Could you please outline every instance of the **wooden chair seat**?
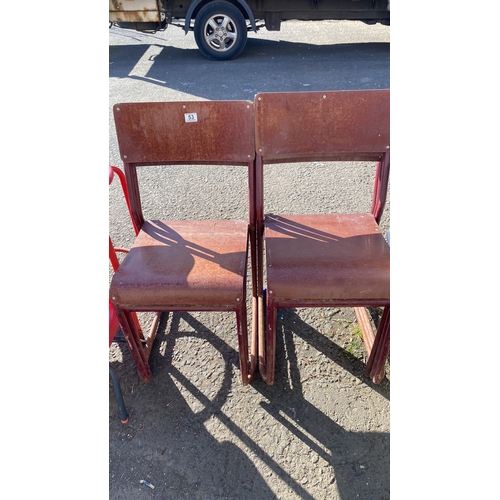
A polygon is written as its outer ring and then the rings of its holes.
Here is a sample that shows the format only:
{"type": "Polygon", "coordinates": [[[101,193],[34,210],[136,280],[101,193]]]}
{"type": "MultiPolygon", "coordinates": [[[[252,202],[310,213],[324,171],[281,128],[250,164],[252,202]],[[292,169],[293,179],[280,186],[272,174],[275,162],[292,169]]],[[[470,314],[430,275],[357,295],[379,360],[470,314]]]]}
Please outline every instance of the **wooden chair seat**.
{"type": "Polygon", "coordinates": [[[385,302],[389,305],[390,291],[390,261],[389,248],[372,214],[316,214],[305,215],[265,216],[265,232],[268,292],[272,293],[275,303],[294,301],[310,305],[335,302],[346,305],[367,304],[371,299],[378,304],[385,302]]]}
{"type": "Polygon", "coordinates": [[[133,307],[146,310],[166,307],[192,306],[201,304],[212,307],[236,303],[243,300],[245,295],[243,278],[246,274],[248,238],[248,222],[239,220],[216,220],[182,221],[150,220],[144,223],[138,236],[127,257],[117,271],[111,289],[112,299],[123,307],[133,307]]]}

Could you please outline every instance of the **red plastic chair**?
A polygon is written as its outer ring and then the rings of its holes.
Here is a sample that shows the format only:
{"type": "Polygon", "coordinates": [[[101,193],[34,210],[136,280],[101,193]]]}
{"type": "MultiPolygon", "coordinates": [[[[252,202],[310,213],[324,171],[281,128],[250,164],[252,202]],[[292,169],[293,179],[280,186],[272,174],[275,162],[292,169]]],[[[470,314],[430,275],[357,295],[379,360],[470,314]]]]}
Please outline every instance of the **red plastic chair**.
{"type": "Polygon", "coordinates": [[[132,311],[156,312],[183,311],[226,311],[235,312],[242,384],[247,384],[253,379],[257,364],[257,343],[256,324],[253,322],[250,360],[248,352],[246,289],[248,246],[251,240],[253,308],[257,308],[255,269],[255,211],[253,206],[254,162],[255,156],[253,103],[246,101],[190,101],[116,104],[113,109],[119,147],[129,190],[132,218],[139,233],[130,251],[116,272],[111,282],[110,295],[142,380],[146,382],[153,376],[148,362],[155,334],[151,333],[144,344],[132,320],[132,311]],[[142,211],[137,169],[147,165],[162,166],[162,171],[168,171],[167,165],[216,165],[221,169],[224,165],[241,166],[248,170],[249,197],[249,220],[145,220],[142,211]]]}
{"type": "Polygon", "coordinates": [[[259,370],[263,379],[269,384],[274,382],[277,309],[291,307],[354,307],[368,354],[366,373],[376,384],[382,380],[389,348],[390,314],[390,266],[389,247],[379,229],[379,222],[385,205],[389,173],[389,144],[390,136],[389,89],[363,91],[262,93],[255,96],[256,137],[256,215],[258,250],[259,330],[259,370]],[[359,214],[264,215],[263,207],[264,164],[284,164],[282,175],[286,175],[286,164],[293,162],[305,163],[314,161],[368,161],[377,163],[371,213],[359,214]],[[366,310],[367,306],[383,308],[383,313],[375,336],[366,310]],[[267,277],[267,291],[264,295],[264,265],[267,277]],[[264,242],[267,250],[264,264],[264,242]]]}

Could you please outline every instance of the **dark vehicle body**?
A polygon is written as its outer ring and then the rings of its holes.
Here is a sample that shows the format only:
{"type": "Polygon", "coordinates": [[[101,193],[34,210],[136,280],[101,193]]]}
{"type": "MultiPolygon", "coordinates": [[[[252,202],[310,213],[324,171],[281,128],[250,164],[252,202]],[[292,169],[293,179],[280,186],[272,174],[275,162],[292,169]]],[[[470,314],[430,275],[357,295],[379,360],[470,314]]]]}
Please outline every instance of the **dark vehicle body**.
{"type": "Polygon", "coordinates": [[[110,23],[126,28],[151,33],[165,29],[170,25],[182,27],[186,33],[193,31],[199,49],[206,58],[217,60],[233,59],[241,54],[245,46],[249,30],[257,31],[264,27],[270,31],[279,31],[283,21],[292,20],[354,20],[372,24],[380,23],[390,25],[390,0],[185,0],[109,0],[110,23]]]}

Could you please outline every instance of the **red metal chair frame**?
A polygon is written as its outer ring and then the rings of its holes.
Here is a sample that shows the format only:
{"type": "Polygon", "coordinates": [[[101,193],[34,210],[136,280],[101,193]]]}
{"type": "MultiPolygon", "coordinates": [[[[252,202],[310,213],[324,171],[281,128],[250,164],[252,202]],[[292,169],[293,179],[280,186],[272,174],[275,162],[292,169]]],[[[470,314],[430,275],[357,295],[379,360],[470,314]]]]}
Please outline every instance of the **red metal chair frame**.
{"type": "MultiPolygon", "coordinates": [[[[109,371],[112,382],[119,411],[119,415],[122,423],[125,424],[128,422],[129,416],[126,409],[120,384],[115,371],[110,364],[109,371]]],[[[126,203],[130,214],[130,207],[126,180],[123,172],[118,168],[113,166],[109,166],[109,184],[111,184],[116,173],[119,178],[126,203]]],[[[109,299],[109,346],[111,346],[119,327],[119,323],[112,303],[109,299]]],[[[114,271],[118,270],[119,262],[117,252],[128,253],[127,249],[114,247],[110,236],[109,238],[109,258],[114,271]]],[[[134,229],[137,235],[137,231],[134,225],[134,229]]],[[[135,321],[139,324],[136,316],[135,321]]]]}
{"type": "Polygon", "coordinates": [[[389,90],[384,90],[363,91],[262,93],[255,96],[256,136],[256,214],[257,236],[257,285],[259,296],[259,372],[268,385],[274,382],[277,308],[290,307],[354,307],[368,354],[366,373],[377,384],[384,376],[390,340],[389,248],[378,227],[385,204],[389,177],[389,90]],[[301,216],[264,216],[263,182],[265,164],[311,161],[373,161],[377,163],[371,210],[371,214],[340,214],[301,216]],[[383,314],[375,336],[365,307],[384,307],[383,314]],[[267,291],[264,295],[264,264],[267,272],[267,291]],[[266,259],[264,259],[264,240],[266,245],[266,259]]]}
{"type": "MultiPolygon", "coordinates": [[[[129,416],[125,406],[124,400],[119,380],[113,367],[110,364],[109,371],[113,386],[118,407],[120,419],[123,424],[126,424],[128,422],[129,416]]],[[[119,325],[118,320],[111,301],[109,301],[109,345],[110,347],[116,335],[119,325]]]]}
{"type": "Polygon", "coordinates": [[[247,248],[250,239],[252,279],[252,307],[256,312],[257,304],[255,250],[255,214],[253,189],[255,160],[253,103],[245,101],[197,101],[185,102],[129,103],[115,105],[113,109],[119,147],[129,191],[132,221],[139,232],[133,246],[112,279],[110,290],[110,296],[136,364],[140,378],[146,382],[153,376],[148,362],[155,334],[151,331],[144,345],[131,316],[133,311],[231,311],[236,314],[241,376],[244,385],[253,379],[257,366],[257,323],[253,321],[250,361],[248,357],[248,345],[246,297],[247,248]],[[137,167],[179,165],[224,165],[243,166],[248,169],[249,195],[249,221],[187,221],[145,220],[142,212],[137,167]]]}
{"type": "MultiPolygon", "coordinates": [[[[128,422],[129,416],[125,406],[123,395],[118,377],[112,366],[110,364],[109,371],[113,386],[120,416],[121,421],[124,425],[128,422]]],[[[118,177],[121,185],[122,191],[130,216],[131,216],[129,196],[125,176],[122,170],[114,166],[109,166],[109,184],[111,184],[116,174],[118,177]]],[[[109,299],[109,346],[111,346],[120,325],[112,302],[109,299]]],[[[109,236],[109,257],[113,270],[116,272],[120,265],[117,253],[129,253],[128,249],[114,246],[109,236]]],[[[131,311],[131,318],[134,323],[140,338],[144,339],[140,323],[136,313],[131,311]]],[[[161,314],[157,314],[151,325],[151,330],[156,331],[161,314]]],[[[138,230],[132,218],[131,219],[134,231],[137,237],[138,230]]]]}

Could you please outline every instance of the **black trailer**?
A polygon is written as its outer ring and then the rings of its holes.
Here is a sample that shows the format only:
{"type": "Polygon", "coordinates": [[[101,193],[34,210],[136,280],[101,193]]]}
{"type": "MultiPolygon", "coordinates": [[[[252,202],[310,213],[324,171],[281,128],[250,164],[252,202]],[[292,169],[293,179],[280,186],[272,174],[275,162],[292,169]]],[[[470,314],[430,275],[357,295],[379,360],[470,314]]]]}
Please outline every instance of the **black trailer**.
{"type": "Polygon", "coordinates": [[[371,24],[390,24],[390,0],[109,0],[110,23],[121,27],[149,33],[165,30],[169,25],[181,27],[187,33],[193,31],[198,48],[205,57],[215,60],[228,60],[236,58],[245,48],[248,30],[256,32],[262,28],[272,31],[279,31],[283,21],[292,20],[356,20],[371,24]]]}

